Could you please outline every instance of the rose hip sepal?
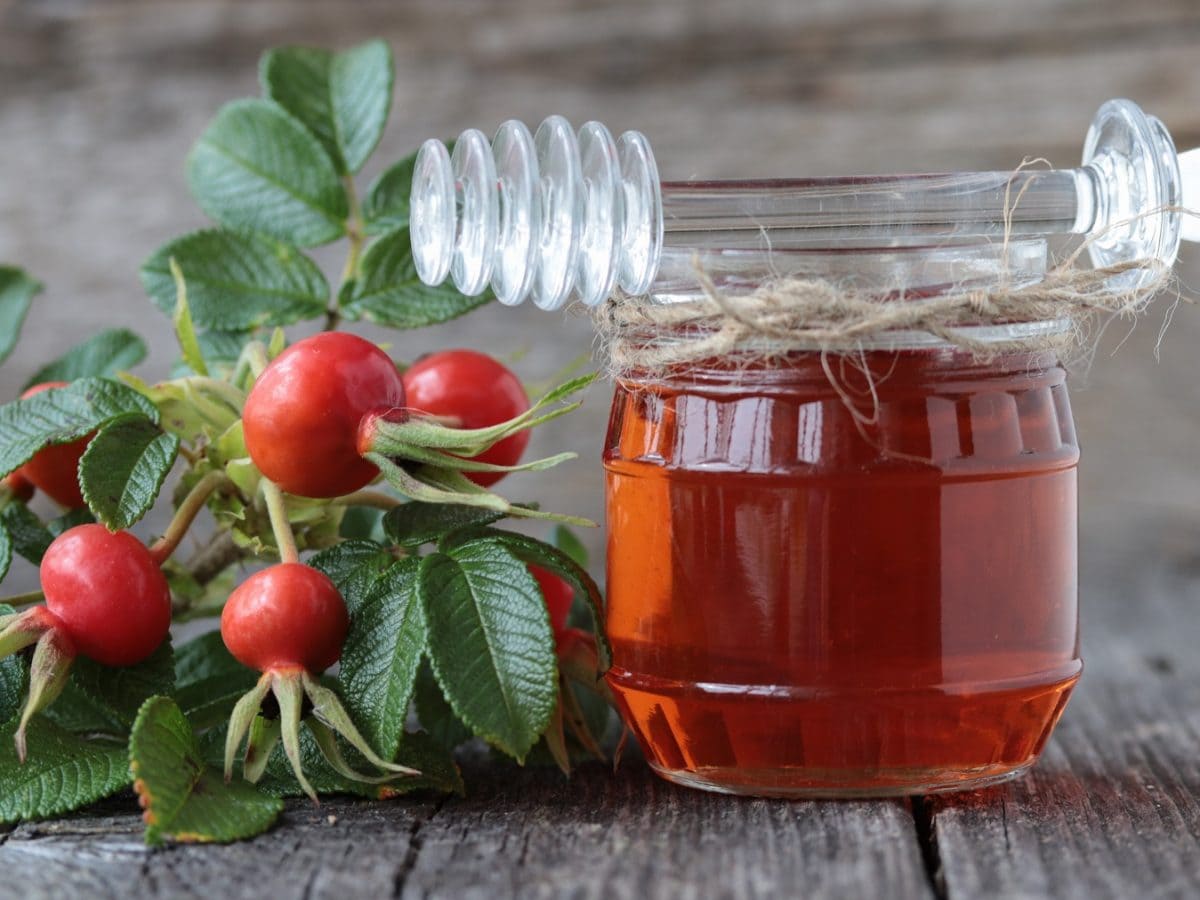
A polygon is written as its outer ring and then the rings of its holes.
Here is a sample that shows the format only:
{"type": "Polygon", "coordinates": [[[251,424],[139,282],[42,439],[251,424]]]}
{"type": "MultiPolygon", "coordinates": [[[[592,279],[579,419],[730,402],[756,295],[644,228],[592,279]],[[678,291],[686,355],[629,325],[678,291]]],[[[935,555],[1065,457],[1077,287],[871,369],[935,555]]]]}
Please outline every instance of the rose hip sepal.
{"type": "Polygon", "coordinates": [[[99,524],[85,524],[69,529],[51,543],[42,560],[40,576],[45,605],[0,618],[0,656],[6,656],[35,644],[30,669],[30,690],[14,737],[19,760],[26,759],[25,732],[31,717],[51,704],[63,690],[75,655],[83,655],[105,666],[118,667],[132,666],[150,657],[166,638],[172,618],[169,585],[148,549],[129,532],[111,532],[99,524]]]}
{"type": "Polygon", "coordinates": [[[377,466],[392,487],[410,499],[432,503],[451,503],[486,508],[517,517],[543,518],[585,525],[593,524],[585,520],[537,511],[529,507],[514,505],[471,480],[471,474],[544,470],[576,456],[569,452],[521,464],[505,465],[479,459],[501,442],[578,408],[579,401],[552,406],[587,387],[595,378],[594,374],[570,380],[544,395],[527,409],[505,421],[485,427],[465,428],[449,425],[439,417],[418,410],[403,408],[380,409],[367,413],[359,424],[357,446],[359,454],[377,466]]]}
{"type": "MultiPolygon", "coordinates": [[[[419,359],[402,374],[407,401],[411,408],[466,429],[484,428],[508,421],[528,410],[530,402],[524,387],[515,374],[500,362],[485,354],[470,349],[453,349],[430,354],[419,359]]],[[[503,478],[507,467],[517,464],[529,442],[531,432],[523,429],[499,440],[482,453],[472,457],[471,461],[497,465],[501,469],[469,471],[464,473],[469,480],[483,487],[488,487],[503,478]]]]}
{"type": "Polygon", "coordinates": [[[238,748],[244,740],[243,778],[254,783],[262,776],[274,745],[282,739],[285,752],[300,787],[317,803],[317,795],[302,771],[299,729],[306,697],[311,705],[311,717],[305,721],[329,764],[342,776],[365,783],[381,783],[402,775],[420,775],[417,770],[387,761],[378,756],[362,736],[334,692],[321,684],[316,676],[339,659],[350,621],[343,598],[332,581],[318,570],[300,563],[284,562],[255,573],[231,593],[221,616],[221,634],[228,650],[240,663],[263,673],[256,686],[239,700],[232,713],[225,748],[225,779],[231,780],[238,748]],[[346,761],[336,741],[339,735],[383,774],[367,776],[354,770],[346,761]],[[268,694],[273,694],[280,710],[277,720],[263,717],[261,707],[268,694]]]}

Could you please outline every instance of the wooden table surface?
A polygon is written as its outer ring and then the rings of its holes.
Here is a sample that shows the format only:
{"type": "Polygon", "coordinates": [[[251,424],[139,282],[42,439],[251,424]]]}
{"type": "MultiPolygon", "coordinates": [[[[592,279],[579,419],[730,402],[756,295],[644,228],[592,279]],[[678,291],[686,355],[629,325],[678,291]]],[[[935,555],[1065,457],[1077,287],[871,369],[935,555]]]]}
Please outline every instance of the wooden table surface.
{"type": "MultiPolygon", "coordinates": [[[[155,348],[145,371],[162,372],[171,358],[169,322],[151,312],[136,283],[136,266],[159,242],[203,222],[182,185],[182,156],[220,102],[255,90],[254,60],[264,47],[284,41],[344,44],[378,34],[392,42],[398,61],[396,106],[381,156],[397,158],[425,137],[554,113],[647,131],[670,178],[1014,166],[1026,154],[1073,165],[1091,114],[1107,97],[1128,95],[1165,120],[1182,147],[1200,143],[1200,8],[1191,1],[928,0],[638,2],[311,0],[0,0],[0,260],[21,262],[48,282],[17,353],[0,370],[0,393],[10,395],[40,360],[106,325],[127,324],[150,336],[155,348]]],[[[144,848],[130,800],[57,822],[23,824],[0,835],[0,896],[291,897],[752,897],[1190,897],[1200,895],[1200,404],[1200,310],[1180,308],[1156,358],[1165,300],[1138,327],[1112,326],[1076,380],[1074,402],[1081,443],[1081,567],[1085,676],[1037,770],[1018,783],[977,793],[903,801],[806,803],[732,799],[671,787],[632,762],[614,774],[595,764],[568,783],[553,771],[474,762],[467,767],[468,798],[290,805],[280,826],[253,842],[227,847],[144,848]]],[[[586,322],[496,308],[426,334],[392,336],[399,357],[433,342],[528,351],[521,372],[540,379],[591,345],[586,322]]],[[[578,449],[584,459],[538,488],[547,504],[599,517],[598,449],[607,407],[600,389],[582,412],[540,438],[542,450],[578,449]]],[[[1184,257],[1182,282],[1200,285],[1200,271],[1184,257]]],[[[34,575],[27,570],[4,585],[15,593],[34,575]]]]}

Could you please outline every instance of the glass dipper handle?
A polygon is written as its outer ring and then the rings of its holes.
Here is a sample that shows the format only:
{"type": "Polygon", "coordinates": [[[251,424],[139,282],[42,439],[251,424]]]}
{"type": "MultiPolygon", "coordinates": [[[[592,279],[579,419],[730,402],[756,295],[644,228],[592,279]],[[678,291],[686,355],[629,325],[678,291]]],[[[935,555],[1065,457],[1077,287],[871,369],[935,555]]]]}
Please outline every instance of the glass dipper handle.
{"type": "MultiPolygon", "coordinates": [[[[1077,169],[778,180],[661,183],[649,143],[641,133],[629,131],[616,140],[602,124],[590,121],[576,134],[562,116],[548,117],[533,136],[519,121],[504,122],[491,143],[477,129],[462,133],[451,154],[439,140],[426,141],[417,157],[411,200],[411,237],[418,274],[426,284],[439,284],[449,276],[463,293],[478,294],[490,285],[501,303],[514,305],[529,297],[542,309],[557,309],[573,296],[591,306],[604,300],[617,284],[632,295],[651,291],[663,251],[779,250],[854,244],[868,246],[1011,235],[1081,234],[1089,237],[1088,252],[1098,267],[1148,260],[1173,265],[1181,239],[1200,241],[1200,221],[1179,211],[1200,208],[1200,149],[1177,155],[1166,127],[1128,100],[1110,100],[1099,109],[1085,140],[1082,166],[1077,169]]],[[[1137,287],[1152,274],[1135,268],[1111,279],[1114,289],[1137,287]]]]}

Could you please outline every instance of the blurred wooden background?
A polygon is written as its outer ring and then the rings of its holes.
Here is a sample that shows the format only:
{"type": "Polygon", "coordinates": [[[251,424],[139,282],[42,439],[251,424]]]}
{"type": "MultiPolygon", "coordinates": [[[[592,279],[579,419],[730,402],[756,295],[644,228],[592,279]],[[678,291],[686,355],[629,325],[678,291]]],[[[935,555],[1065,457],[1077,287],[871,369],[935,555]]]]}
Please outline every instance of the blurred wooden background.
{"type": "MultiPolygon", "coordinates": [[[[212,114],[224,101],[256,91],[256,59],[265,47],[285,41],[345,45],[376,35],[391,42],[398,62],[394,113],[383,146],[367,177],[429,136],[448,137],[471,125],[490,132],[506,117],[535,123],[551,112],[647,132],[667,178],[818,174],[1015,166],[1026,154],[1075,165],[1089,120],[1102,100],[1126,95],[1165,120],[1181,147],[1200,143],[1200,4],[1187,0],[941,0],[672,0],[668,2],[553,0],[0,0],[0,259],[25,265],[49,286],[30,314],[24,343],[0,371],[0,396],[11,396],[35,365],[104,325],[128,324],[152,340],[146,373],[163,374],[174,353],[167,321],[143,297],[136,275],[138,264],[165,239],[204,223],[181,177],[185,153],[212,114]]],[[[1169,303],[1164,300],[1132,332],[1118,324],[1106,333],[1089,372],[1079,372],[1074,396],[1083,449],[1084,584],[1106,581],[1111,547],[1145,542],[1186,566],[1200,559],[1200,399],[1194,386],[1200,378],[1200,309],[1180,307],[1156,360],[1155,348],[1169,303]]],[[[516,366],[531,381],[543,379],[592,345],[586,321],[498,306],[436,331],[393,337],[395,355],[408,358],[435,344],[480,346],[499,354],[529,351],[516,366]]],[[[607,409],[606,388],[595,388],[583,412],[540,437],[540,450],[574,448],[582,459],[546,476],[536,491],[548,506],[601,517],[601,472],[597,461],[607,409]]],[[[1186,247],[1181,279],[1200,288],[1200,272],[1186,247]]],[[[1200,615],[1181,626],[1184,642],[1200,643],[1200,615]]],[[[534,491],[515,477],[508,486],[517,497],[534,491]]]]}

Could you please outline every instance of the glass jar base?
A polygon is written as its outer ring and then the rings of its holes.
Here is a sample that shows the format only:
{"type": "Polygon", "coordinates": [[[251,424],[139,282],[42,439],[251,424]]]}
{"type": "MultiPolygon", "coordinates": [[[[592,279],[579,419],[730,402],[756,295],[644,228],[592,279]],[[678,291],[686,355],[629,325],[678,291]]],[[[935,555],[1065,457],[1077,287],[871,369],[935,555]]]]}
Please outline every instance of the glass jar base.
{"type": "Polygon", "coordinates": [[[1016,766],[992,766],[958,769],[929,769],[865,773],[861,772],[820,772],[790,769],[755,770],[712,768],[700,770],[673,770],[651,763],[650,768],[661,778],[684,787],[730,795],[787,799],[863,799],[936,794],[975,790],[1002,784],[1020,777],[1031,769],[1035,760],[1016,766]]]}

